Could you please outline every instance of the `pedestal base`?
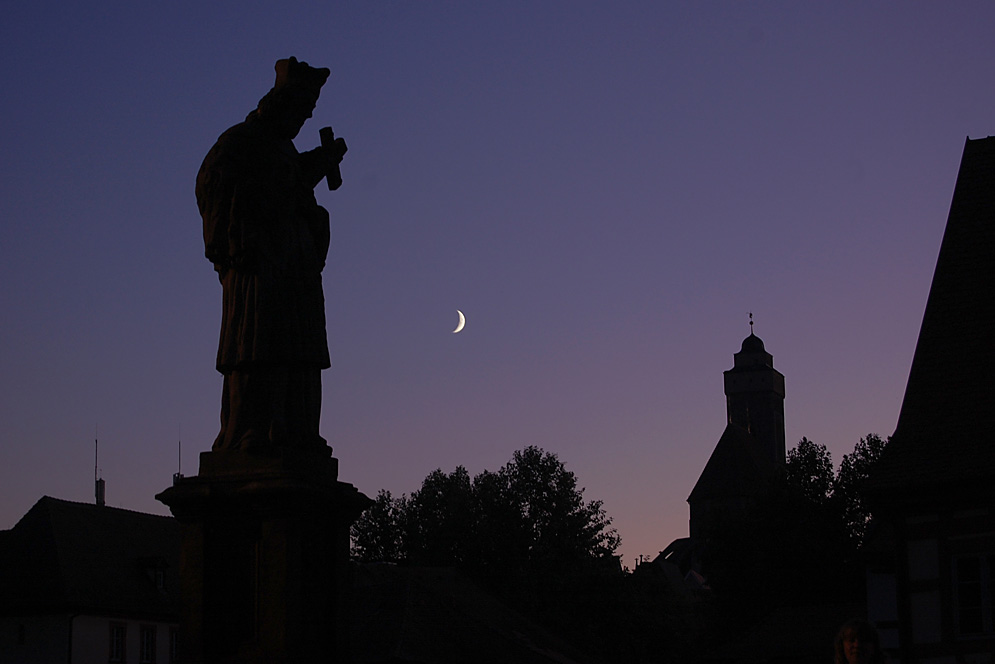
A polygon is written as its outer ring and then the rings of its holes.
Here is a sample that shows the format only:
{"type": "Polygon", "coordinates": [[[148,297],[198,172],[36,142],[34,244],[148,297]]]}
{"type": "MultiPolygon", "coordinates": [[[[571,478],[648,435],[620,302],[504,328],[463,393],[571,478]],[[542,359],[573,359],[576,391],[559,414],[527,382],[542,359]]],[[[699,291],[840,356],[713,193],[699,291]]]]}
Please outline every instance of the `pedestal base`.
{"type": "Polygon", "coordinates": [[[178,660],[186,664],[297,664],[307,662],[349,662],[348,621],[344,601],[348,586],[349,527],[371,501],[351,485],[337,481],[337,461],[330,456],[296,455],[291,451],[264,457],[239,453],[209,452],[201,455],[200,476],[176,479],[173,486],[155,497],[168,506],[180,524],[182,602],[178,660]]]}

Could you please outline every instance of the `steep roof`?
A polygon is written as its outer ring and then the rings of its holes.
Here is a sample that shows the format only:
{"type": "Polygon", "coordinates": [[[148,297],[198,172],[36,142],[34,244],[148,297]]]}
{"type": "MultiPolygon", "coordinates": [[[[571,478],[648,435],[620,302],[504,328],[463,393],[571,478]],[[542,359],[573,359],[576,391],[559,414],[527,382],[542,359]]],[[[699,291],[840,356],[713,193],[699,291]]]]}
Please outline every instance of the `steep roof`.
{"type": "Polygon", "coordinates": [[[174,519],[103,506],[59,500],[47,496],[40,499],[12,529],[2,532],[0,539],[0,611],[18,613],[34,611],[82,611],[174,620],[178,617],[179,583],[179,528],[174,519]]]}
{"type": "Polygon", "coordinates": [[[995,473],[995,439],[992,426],[995,415],[995,234],[995,136],[983,139],[967,140],[936,265],[897,427],[872,477],[871,489],[879,492],[928,486],[961,486],[974,480],[991,479],[995,473]]]}
{"type": "Polygon", "coordinates": [[[700,499],[725,498],[752,495],[759,489],[763,481],[767,480],[776,472],[776,468],[766,456],[761,453],[758,442],[745,428],[729,422],[726,427],[706,465],[687,500],[691,502],[700,499]]]}

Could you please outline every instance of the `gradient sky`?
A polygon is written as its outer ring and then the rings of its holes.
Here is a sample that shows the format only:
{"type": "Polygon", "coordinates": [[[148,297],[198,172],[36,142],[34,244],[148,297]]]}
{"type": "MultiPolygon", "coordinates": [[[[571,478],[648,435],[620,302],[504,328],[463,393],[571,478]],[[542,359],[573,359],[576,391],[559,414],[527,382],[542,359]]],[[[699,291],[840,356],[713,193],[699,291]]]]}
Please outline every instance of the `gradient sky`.
{"type": "Polygon", "coordinates": [[[722,376],[749,330],[748,311],[785,381],[787,446],[804,436],[828,446],[836,463],[866,433],[893,433],[965,140],[995,134],[995,2],[957,2],[319,2],[279,9],[274,2],[65,2],[6,3],[0,23],[0,504],[0,528],[10,528],[41,495],[92,502],[95,432],[109,505],[166,514],[152,496],[170,484],[182,438],[182,472],[191,476],[217,432],[221,379],[214,369],[222,290],[204,252],[193,184],[200,162],[220,132],[240,121],[274,82],[273,62],[291,55],[333,71],[316,110],[295,143],[303,150],[317,145],[319,127],[330,124],[349,144],[340,191],[316,190],[332,219],[332,247],[324,278],[332,370],[325,372],[322,430],[340,460],[341,478],[372,496],[380,489],[409,494],[432,469],[496,470],[527,444],[554,451],[615,520],[626,566],[687,534],[687,497],[725,425],[722,376]],[[466,314],[466,329],[454,336],[458,308],[466,314]]]}

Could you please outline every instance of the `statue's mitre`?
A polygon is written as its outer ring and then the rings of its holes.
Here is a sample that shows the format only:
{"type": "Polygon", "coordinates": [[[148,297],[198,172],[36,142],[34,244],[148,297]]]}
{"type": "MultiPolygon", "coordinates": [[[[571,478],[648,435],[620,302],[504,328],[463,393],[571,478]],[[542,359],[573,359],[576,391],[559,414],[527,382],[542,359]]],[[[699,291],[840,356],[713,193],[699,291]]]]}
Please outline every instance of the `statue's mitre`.
{"type": "Polygon", "coordinates": [[[294,56],[287,59],[280,59],[275,63],[276,77],[274,89],[289,87],[302,89],[312,93],[317,98],[322,86],[330,75],[330,70],[326,68],[315,68],[310,66],[305,62],[299,62],[294,56]]]}

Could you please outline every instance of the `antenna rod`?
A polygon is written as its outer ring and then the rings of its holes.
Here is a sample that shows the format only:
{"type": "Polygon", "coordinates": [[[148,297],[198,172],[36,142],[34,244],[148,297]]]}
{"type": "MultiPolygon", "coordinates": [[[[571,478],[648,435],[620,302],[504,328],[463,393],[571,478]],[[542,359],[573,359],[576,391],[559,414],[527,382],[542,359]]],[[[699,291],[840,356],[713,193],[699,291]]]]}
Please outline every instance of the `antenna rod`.
{"type": "Polygon", "coordinates": [[[178,424],[178,465],[177,472],[173,476],[174,487],[183,477],[182,472],[182,432],[181,425],[178,424]]]}
{"type": "Polygon", "coordinates": [[[95,501],[97,505],[101,507],[105,505],[105,484],[103,480],[99,478],[98,464],[99,454],[99,438],[97,428],[95,424],[95,454],[94,477],[94,481],[95,501]]]}

